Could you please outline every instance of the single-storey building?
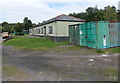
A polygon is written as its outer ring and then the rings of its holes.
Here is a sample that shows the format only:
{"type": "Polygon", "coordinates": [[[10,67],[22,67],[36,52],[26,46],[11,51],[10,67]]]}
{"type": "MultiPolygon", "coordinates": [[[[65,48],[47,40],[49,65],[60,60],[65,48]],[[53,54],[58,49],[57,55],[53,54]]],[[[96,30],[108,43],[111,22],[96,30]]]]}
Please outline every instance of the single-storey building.
{"type": "Polygon", "coordinates": [[[42,37],[49,37],[54,40],[56,41],[67,40],[69,39],[69,28],[68,30],[69,26],[69,25],[78,24],[84,23],[85,21],[85,20],[71,16],[70,16],[63,14],[61,15],[60,15],[51,19],[48,20],[41,23],[35,27],[31,29],[29,29],[29,35],[34,35],[42,37]]]}

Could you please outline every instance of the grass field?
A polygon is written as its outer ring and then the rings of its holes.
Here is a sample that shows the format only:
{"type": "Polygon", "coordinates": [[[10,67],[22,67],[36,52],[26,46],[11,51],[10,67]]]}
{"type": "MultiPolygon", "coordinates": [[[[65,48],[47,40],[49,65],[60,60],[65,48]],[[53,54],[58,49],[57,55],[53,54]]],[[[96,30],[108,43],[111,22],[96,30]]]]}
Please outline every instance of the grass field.
{"type": "MultiPolygon", "coordinates": [[[[60,42],[58,42],[52,41],[47,38],[37,38],[33,37],[21,36],[20,37],[16,36],[15,38],[10,40],[3,43],[3,45],[12,46],[23,48],[35,50],[46,50],[58,47],[59,46],[63,46],[64,48],[64,45],[70,45],[68,41],[60,42]]],[[[104,53],[108,52],[112,53],[116,53],[120,52],[120,47],[114,47],[116,48],[111,48],[100,50],[96,50],[97,53],[104,53]]],[[[77,46],[71,46],[66,48],[68,48],[68,50],[74,50],[83,49],[87,47],[77,46]]]]}
{"type": "Polygon", "coordinates": [[[100,50],[95,51],[98,53],[103,53],[107,52],[112,53],[120,53],[120,47],[113,47],[115,48],[111,48],[100,50]]]}
{"type": "Polygon", "coordinates": [[[31,49],[36,50],[46,50],[50,48],[55,48],[57,46],[63,45],[67,45],[70,43],[63,41],[65,42],[57,42],[49,40],[47,39],[49,38],[40,38],[26,37],[18,37],[13,39],[12,39],[3,43],[3,45],[12,46],[18,47],[31,49]]]}

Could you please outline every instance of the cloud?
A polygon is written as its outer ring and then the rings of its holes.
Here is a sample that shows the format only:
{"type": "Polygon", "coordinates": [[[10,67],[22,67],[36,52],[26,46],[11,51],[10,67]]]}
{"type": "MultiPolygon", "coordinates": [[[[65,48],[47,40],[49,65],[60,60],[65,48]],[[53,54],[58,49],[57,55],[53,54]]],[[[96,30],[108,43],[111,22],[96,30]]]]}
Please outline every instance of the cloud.
{"type": "Polygon", "coordinates": [[[118,3],[116,3],[120,0],[115,0],[111,1],[107,0],[98,0],[100,1],[96,0],[2,0],[0,4],[0,22],[6,21],[9,22],[22,22],[24,17],[27,17],[31,19],[33,21],[31,22],[39,23],[37,22],[42,22],[44,20],[48,20],[48,19],[58,15],[61,14],[68,14],[74,12],[84,12],[86,8],[91,7],[95,7],[93,6],[98,5],[99,8],[102,8],[108,5],[113,5],[117,7],[118,3]]]}

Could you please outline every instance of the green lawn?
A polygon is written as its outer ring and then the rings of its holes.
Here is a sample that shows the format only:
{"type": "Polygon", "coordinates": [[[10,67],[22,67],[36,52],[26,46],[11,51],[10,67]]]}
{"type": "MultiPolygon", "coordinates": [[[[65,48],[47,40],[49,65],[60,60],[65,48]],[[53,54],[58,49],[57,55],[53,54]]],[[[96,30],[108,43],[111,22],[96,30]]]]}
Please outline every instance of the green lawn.
{"type": "MultiPolygon", "coordinates": [[[[67,41],[62,42],[58,42],[52,41],[47,38],[38,38],[32,37],[22,36],[18,37],[20,36],[15,36],[15,38],[10,40],[3,43],[3,45],[12,46],[23,48],[25,48],[35,50],[46,50],[58,47],[58,46],[69,45],[69,42],[67,41]]],[[[110,48],[101,50],[97,50],[95,49],[97,53],[107,53],[105,52],[115,53],[120,52],[120,47],[116,47],[114,48],[110,48]]],[[[67,47],[69,51],[70,50],[76,50],[85,48],[86,47],[78,46],[70,46],[72,47],[67,47]]]]}
{"type": "Polygon", "coordinates": [[[58,42],[52,41],[47,38],[40,38],[26,37],[18,37],[13,39],[12,39],[3,43],[3,45],[12,46],[18,47],[31,49],[36,50],[47,50],[51,48],[54,48],[61,45],[67,45],[70,43],[63,41],[65,42],[58,42]]]}
{"type": "Polygon", "coordinates": [[[103,53],[107,52],[112,53],[120,53],[120,47],[115,47],[113,48],[109,48],[101,50],[98,50],[95,52],[99,53],[103,53]]]}

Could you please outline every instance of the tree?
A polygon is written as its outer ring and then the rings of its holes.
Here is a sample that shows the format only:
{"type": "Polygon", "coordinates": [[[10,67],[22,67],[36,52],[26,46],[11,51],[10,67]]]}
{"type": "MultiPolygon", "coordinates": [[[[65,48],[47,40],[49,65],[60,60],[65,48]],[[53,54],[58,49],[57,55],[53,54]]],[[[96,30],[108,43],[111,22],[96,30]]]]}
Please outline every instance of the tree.
{"type": "Polygon", "coordinates": [[[25,17],[23,21],[23,26],[24,30],[27,30],[31,28],[32,27],[32,23],[30,19],[27,18],[29,17],[25,17]]]}
{"type": "Polygon", "coordinates": [[[104,17],[105,21],[110,21],[113,20],[111,21],[117,20],[118,15],[117,14],[116,9],[113,5],[111,8],[108,4],[108,6],[104,8],[105,14],[104,12],[104,17]]]}
{"type": "Polygon", "coordinates": [[[120,11],[117,12],[116,9],[116,7],[112,6],[107,5],[109,6],[105,7],[103,8],[105,9],[98,9],[97,6],[93,7],[88,7],[85,12],[76,13],[74,12],[75,13],[71,13],[68,15],[72,16],[83,19],[87,21],[107,21],[114,20],[112,21],[120,20],[120,11]]]}
{"type": "Polygon", "coordinates": [[[16,23],[12,23],[5,22],[1,23],[3,28],[4,33],[5,32],[7,32],[11,33],[11,28],[14,27],[15,27],[16,23]]]}
{"type": "Polygon", "coordinates": [[[0,25],[0,32],[1,34],[4,28],[0,25]]]}
{"type": "Polygon", "coordinates": [[[97,19],[96,17],[97,21],[104,21],[104,11],[101,9],[100,9],[97,14],[97,19]]]}
{"type": "Polygon", "coordinates": [[[15,27],[12,27],[10,30],[11,34],[12,33],[15,31],[15,27]]]}
{"type": "Polygon", "coordinates": [[[27,29],[30,29],[32,27],[32,23],[31,20],[28,20],[28,24],[27,22],[28,26],[27,29]]]}
{"type": "Polygon", "coordinates": [[[4,32],[5,31],[9,32],[10,30],[9,23],[8,22],[4,22],[3,21],[2,26],[4,28],[4,32]]]}
{"type": "Polygon", "coordinates": [[[2,31],[0,32],[4,32],[4,30],[5,32],[4,27],[2,27],[2,31]]]}
{"type": "Polygon", "coordinates": [[[28,17],[25,17],[23,21],[23,23],[26,23],[28,21],[28,17]]]}
{"type": "Polygon", "coordinates": [[[22,24],[18,22],[15,27],[15,31],[18,32],[23,32],[23,25],[22,24]]]}
{"type": "Polygon", "coordinates": [[[117,15],[118,13],[118,18],[117,16],[119,22],[120,20],[120,10],[118,10],[117,15]]]}
{"type": "Polygon", "coordinates": [[[99,9],[98,11],[97,6],[93,7],[90,7],[86,9],[87,16],[86,19],[88,21],[98,21],[98,15],[99,9]]]}
{"type": "Polygon", "coordinates": [[[68,15],[73,16],[78,18],[85,19],[85,21],[87,17],[87,13],[86,12],[83,12],[79,13],[71,13],[68,15]]]}

